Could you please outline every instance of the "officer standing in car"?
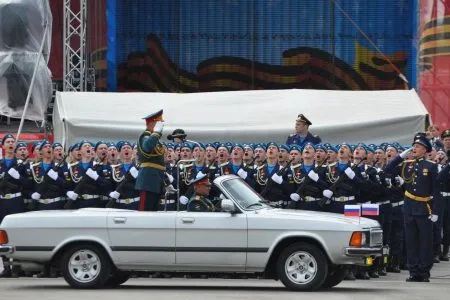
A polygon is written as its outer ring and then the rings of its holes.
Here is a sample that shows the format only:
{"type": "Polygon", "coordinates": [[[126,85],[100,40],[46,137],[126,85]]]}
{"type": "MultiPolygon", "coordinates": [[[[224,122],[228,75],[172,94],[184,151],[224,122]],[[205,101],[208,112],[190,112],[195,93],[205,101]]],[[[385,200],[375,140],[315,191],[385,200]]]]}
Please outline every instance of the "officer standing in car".
{"type": "Polygon", "coordinates": [[[143,118],[146,122],[146,130],[140,136],[138,140],[138,157],[140,164],[140,169],[136,181],[135,188],[140,191],[140,201],[139,210],[144,211],[157,211],[162,194],[164,181],[164,176],[166,169],[164,161],[164,151],[165,149],[159,141],[161,136],[164,125],[163,118],[163,110],[160,110],[143,118]]]}

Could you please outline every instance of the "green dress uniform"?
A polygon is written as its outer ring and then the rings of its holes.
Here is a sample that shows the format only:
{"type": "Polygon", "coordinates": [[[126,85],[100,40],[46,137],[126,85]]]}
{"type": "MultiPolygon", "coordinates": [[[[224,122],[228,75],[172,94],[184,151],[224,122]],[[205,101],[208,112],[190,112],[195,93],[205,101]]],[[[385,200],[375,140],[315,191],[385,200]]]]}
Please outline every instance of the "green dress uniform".
{"type": "MultiPolygon", "coordinates": [[[[164,176],[166,169],[164,161],[164,157],[165,149],[159,141],[162,133],[156,132],[144,131],[140,136],[137,143],[137,154],[140,165],[139,164],[140,169],[136,180],[135,189],[140,191],[140,197],[139,210],[144,211],[157,211],[163,190],[164,186],[164,176]]],[[[162,114],[162,110],[145,118],[143,119],[148,119],[162,114]]]]}
{"type": "Polygon", "coordinates": [[[187,207],[187,211],[200,212],[213,212],[215,211],[215,207],[213,203],[207,198],[205,196],[199,195],[198,194],[191,197],[191,198],[188,203],[187,207]]]}

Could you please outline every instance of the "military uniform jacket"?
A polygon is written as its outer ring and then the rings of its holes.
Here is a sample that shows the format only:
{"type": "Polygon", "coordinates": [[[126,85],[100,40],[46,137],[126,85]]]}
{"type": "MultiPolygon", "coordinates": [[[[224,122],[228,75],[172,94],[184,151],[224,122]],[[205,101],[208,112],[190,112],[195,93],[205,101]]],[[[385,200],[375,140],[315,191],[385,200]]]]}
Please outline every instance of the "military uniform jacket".
{"type": "Polygon", "coordinates": [[[405,182],[404,186],[405,190],[405,198],[404,211],[405,215],[417,215],[415,216],[434,214],[439,215],[441,207],[441,202],[439,190],[439,184],[436,163],[426,160],[422,158],[414,160],[408,160],[404,161],[399,155],[386,166],[386,171],[394,170],[400,164],[401,175],[405,182]],[[433,200],[431,203],[431,197],[433,200]]]}
{"type": "Polygon", "coordinates": [[[438,180],[440,184],[440,188],[441,192],[449,193],[450,191],[450,163],[448,163],[442,168],[438,175],[438,180]]]}
{"type": "Polygon", "coordinates": [[[358,186],[359,192],[357,196],[357,202],[362,203],[369,202],[373,203],[382,201],[384,194],[384,188],[380,181],[378,173],[376,169],[368,165],[365,164],[357,166],[354,170],[356,174],[361,180],[358,186]]]}
{"type": "Polygon", "coordinates": [[[321,143],[321,138],[317,135],[312,135],[309,131],[308,133],[304,139],[302,141],[300,136],[296,134],[292,134],[287,138],[286,143],[288,145],[294,145],[292,144],[298,145],[302,147],[307,143],[309,142],[313,144],[314,145],[321,143]]]}
{"type": "Polygon", "coordinates": [[[43,162],[37,163],[30,163],[30,168],[35,189],[34,190],[40,194],[42,199],[52,199],[58,197],[65,196],[66,192],[70,187],[70,182],[67,182],[64,174],[62,166],[56,165],[52,162],[49,166],[49,168],[47,171],[44,169],[43,162]],[[50,169],[52,169],[59,174],[56,181],[49,177],[47,174],[50,169]]]}
{"type": "Polygon", "coordinates": [[[255,185],[254,184],[253,172],[251,169],[247,168],[241,162],[241,165],[236,170],[238,171],[234,171],[232,162],[228,162],[223,164],[219,166],[220,171],[220,175],[227,175],[232,174],[238,176],[237,172],[241,169],[248,173],[246,179],[245,177],[245,182],[251,186],[255,185]]]}
{"type": "Polygon", "coordinates": [[[399,185],[400,183],[394,177],[399,176],[400,172],[400,167],[398,166],[389,172],[386,171],[385,167],[377,170],[379,175],[380,181],[383,186],[384,190],[383,197],[384,200],[390,200],[391,203],[396,203],[402,201],[404,196],[404,192],[403,187],[399,185]]]}
{"type": "Polygon", "coordinates": [[[311,169],[319,175],[319,180],[316,182],[308,177],[308,172],[306,168],[303,164],[298,164],[290,167],[290,171],[288,175],[288,181],[291,186],[289,189],[298,194],[303,198],[305,197],[322,198],[322,191],[328,187],[328,184],[326,180],[325,168],[316,165],[311,169]]]}
{"type": "Polygon", "coordinates": [[[215,211],[215,208],[213,204],[209,199],[204,196],[200,195],[196,195],[192,196],[187,205],[187,211],[204,212],[211,212],[215,211]]]}
{"type": "Polygon", "coordinates": [[[137,153],[140,164],[140,168],[139,173],[136,179],[135,189],[142,191],[146,191],[161,194],[163,187],[164,173],[166,169],[164,161],[164,148],[159,141],[161,135],[158,133],[152,133],[149,131],[144,131],[139,137],[137,145],[138,152],[137,153]]]}
{"type": "MultiPolygon", "coordinates": [[[[344,197],[357,196],[359,192],[359,184],[363,181],[355,170],[356,176],[351,180],[345,173],[345,169],[341,170],[338,166],[338,163],[334,163],[329,165],[328,166],[326,172],[326,177],[329,184],[329,188],[333,193],[333,197],[344,197]]],[[[349,162],[345,167],[353,167],[349,162]]]]}
{"type": "Polygon", "coordinates": [[[32,187],[31,181],[29,179],[26,172],[26,166],[22,160],[18,160],[14,158],[12,161],[12,165],[8,167],[6,164],[5,159],[0,159],[0,195],[13,194],[18,193],[23,191],[23,188],[28,188],[32,187]],[[20,174],[20,179],[15,179],[8,174],[8,170],[11,168],[15,168],[20,174]]]}
{"type": "Polygon", "coordinates": [[[94,165],[94,161],[90,161],[86,168],[87,169],[83,168],[81,162],[76,162],[68,165],[69,171],[71,179],[75,186],[74,192],[80,195],[84,194],[93,195],[100,195],[104,194],[108,191],[112,190],[112,187],[110,179],[110,173],[108,174],[110,167],[99,164],[94,165]],[[95,182],[91,177],[84,175],[89,168],[93,169],[100,176],[95,182]]]}
{"type": "Polygon", "coordinates": [[[139,191],[135,189],[136,179],[130,174],[129,170],[133,167],[138,168],[134,163],[132,163],[127,171],[125,165],[121,164],[111,166],[112,178],[115,186],[115,190],[120,194],[120,199],[124,199],[135,198],[139,196],[139,191]]]}
{"type": "Polygon", "coordinates": [[[280,171],[280,166],[277,162],[272,171],[273,172],[269,172],[268,164],[266,163],[257,168],[254,177],[255,184],[254,186],[255,190],[268,200],[272,202],[275,201],[285,200],[289,201],[289,192],[290,192],[287,172],[282,176],[283,180],[282,184],[275,183],[271,178],[274,174],[280,171]]]}

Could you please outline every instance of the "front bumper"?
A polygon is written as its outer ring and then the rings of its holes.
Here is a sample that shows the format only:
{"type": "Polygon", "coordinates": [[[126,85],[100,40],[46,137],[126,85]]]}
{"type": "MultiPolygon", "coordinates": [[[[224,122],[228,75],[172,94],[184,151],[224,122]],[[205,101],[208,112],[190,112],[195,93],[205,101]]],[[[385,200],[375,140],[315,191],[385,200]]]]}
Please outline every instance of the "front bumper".
{"type": "Polygon", "coordinates": [[[363,258],[371,256],[372,257],[379,257],[383,255],[384,253],[383,247],[368,247],[362,248],[349,247],[345,248],[345,255],[351,257],[359,257],[363,258]]]}
{"type": "Polygon", "coordinates": [[[13,246],[1,245],[0,246],[0,254],[11,254],[15,252],[15,248],[13,246]]]}

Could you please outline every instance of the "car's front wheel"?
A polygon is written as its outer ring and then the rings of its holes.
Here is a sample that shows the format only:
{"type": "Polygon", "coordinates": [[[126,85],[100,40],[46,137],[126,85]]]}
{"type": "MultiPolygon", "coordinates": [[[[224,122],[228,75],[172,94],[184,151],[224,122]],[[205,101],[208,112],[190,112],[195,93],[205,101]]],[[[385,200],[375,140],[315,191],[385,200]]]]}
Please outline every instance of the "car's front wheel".
{"type": "Polygon", "coordinates": [[[307,243],[295,243],[284,249],[279,256],[277,262],[277,272],[278,276],[282,282],[288,289],[295,290],[315,290],[321,287],[327,277],[328,271],[328,263],[323,251],[314,245],[307,243]]]}
{"type": "Polygon", "coordinates": [[[65,279],[71,287],[84,289],[95,288],[102,288],[110,277],[111,269],[111,263],[107,255],[103,249],[94,245],[87,244],[85,245],[76,245],[70,248],[62,254],[61,265],[61,270],[65,279]]]}

